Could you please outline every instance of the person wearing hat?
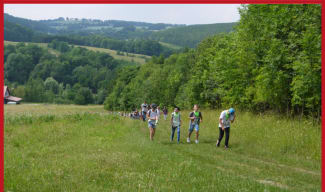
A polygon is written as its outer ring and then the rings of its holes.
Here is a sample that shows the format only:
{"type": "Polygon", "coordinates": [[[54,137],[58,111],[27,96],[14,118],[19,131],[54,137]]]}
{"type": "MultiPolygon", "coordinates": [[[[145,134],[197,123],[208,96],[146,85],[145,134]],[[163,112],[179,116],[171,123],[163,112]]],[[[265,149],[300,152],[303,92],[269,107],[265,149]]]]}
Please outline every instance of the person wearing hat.
{"type": "Polygon", "coordinates": [[[153,140],[153,138],[155,134],[155,130],[158,120],[158,116],[156,108],[157,108],[157,105],[153,103],[152,105],[151,103],[151,108],[148,112],[147,114],[148,120],[148,127],[150,130],[150,140],[153,140]]]}
{"type": "Polygon", "coordinates": [[[230,130],[230,123],[233,123],[235,119],[235,110],[232,108],[230,108],[230,109],[222,111],[219,120],[219,138],[217,141],[216,146],[219,147],[225,131],[226,133],[225,144],[225,148],[226,148],[230,147],[228,146],[230,130]]]}

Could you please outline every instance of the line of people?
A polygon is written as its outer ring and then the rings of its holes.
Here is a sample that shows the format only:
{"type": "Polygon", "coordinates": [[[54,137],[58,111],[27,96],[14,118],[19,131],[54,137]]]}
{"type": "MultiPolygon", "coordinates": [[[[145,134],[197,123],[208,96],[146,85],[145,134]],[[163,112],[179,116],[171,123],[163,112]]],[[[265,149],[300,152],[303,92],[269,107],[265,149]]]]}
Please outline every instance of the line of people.
{"type": "MultiPolygon", "coordinates": [[[[141,119],[145,122],[148,118],[148,126],[149,130],[150,140],[153,140],[155,133],[156,128],[158,124],[160,117],[160,108],[155,104],[148,105],[145,101],[141,106],[141,114],[136,110],[132,113],[133,118],[137,119],[141,119]]],[[[235,109],[231,108],[221,112],[219,119],[219,136],[216,143],[216,146],[219,147],[225,133],[225,148],[229,148],[230,124],[235,121],[235,109]]],[[[189,121],[189,125],[187,139],[187,143],[190,143],[192,141],[190,139],[193,132],[195,130],[196,135],[195,139],[195,143],[198,144],[199,142],[199,137],[200,123],[202,123],[203,119],[202,113],[199,110],[199,105],[195,104],[192,112],[188,115],[189,121]]],[[[170,119],[171,127],[171,133],[170,140],[173,141],[174,139],[175,132],[177,132],[177,142],[180,143],[180,132],[182,124],[180,109],[179,107],[175,107],[170,119]]],[[[164,119],[167,120],[168,111],[166,107],[163,108],[164,119]]]]}

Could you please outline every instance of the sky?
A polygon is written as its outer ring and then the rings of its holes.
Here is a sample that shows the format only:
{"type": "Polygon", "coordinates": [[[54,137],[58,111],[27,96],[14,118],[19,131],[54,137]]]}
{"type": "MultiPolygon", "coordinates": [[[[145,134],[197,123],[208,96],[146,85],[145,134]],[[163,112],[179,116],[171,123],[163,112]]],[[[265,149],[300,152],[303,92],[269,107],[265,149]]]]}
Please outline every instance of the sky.
{"type": "Polygon", "coordinates": [[[161,5],[153,4],[131,4],[127,5],[123,4],[64,4],[5,4],[4,8],[4,12],[17,17],[21,17],[34,20],[54,19],[60,17],[95,19],[106,20],[115,20],[138,21],[153,23],[185,24],[189,25],[194,24],[204,24],[217,23],[238,22],[240,17],[238,12],[239,4],[215,4],[211,5],[197,4],[190,4],[186,5],[182,4],[165,4],[161,5]]]}

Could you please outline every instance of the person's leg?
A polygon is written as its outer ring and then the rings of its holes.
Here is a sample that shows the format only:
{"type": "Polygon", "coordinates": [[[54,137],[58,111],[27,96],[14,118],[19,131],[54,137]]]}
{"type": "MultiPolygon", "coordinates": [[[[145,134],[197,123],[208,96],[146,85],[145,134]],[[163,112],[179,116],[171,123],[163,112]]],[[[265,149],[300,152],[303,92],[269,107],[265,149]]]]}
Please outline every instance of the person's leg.
{"type": "Polygon", "coordinates": [[[150,129],[150,139],[152,142],[153,138],[153,128],[152,127],[148,128],[150,129]]]}
{"type": "Polygon", "coordinates": [[[171,135],[171,141],[173,141],[175,130],[176,128],[172,126],[171,135]]]}
{"type": "Polygon", "coordinates": [[[222,128],[219,127],[219,139],[217,141],[217,146],[220,146],[220,144],[222,140],[224,134],[224,130],[223,132],[222,128]]]}
{"type": "Polygon", "coordinates": [[[180,126],[177,126],[177,141],[179,144],[180,140],[180,126]]]}
{"type": "Polygon", "coordinates": [[[146,119],[146,112],[143,112],[143,120],[145,123],[146,119]]]}
{"type": "Polygon", "coordinates": [[[197,124],[195,124],[196,138],[196,139],[198,143],[199,135],[199,125],[197,124]]]}
{"type": "Polygon", "coordinates": [[[188,135],[187,142],[189,143],[190,142],[190,138],[194,128],[194,124],[193,126],[191,122],[189,125],[188,135]]]}
{"type": "Polygon", "coordinates": [[[230,127],[225,129],[226,134],[225,143],[225,147],[228,147],[228,143],[230,134],[230,127]]]}
{"type": "Polygon", "coordinates": [[[195,126],[190,123],[189,127],[188,138],[190,138],[194,128],[194,127],[195,126]]]}
{"type": "Polygon", "coordinates": [[[155,128],[152,128],[153,131],[151,132],[153,132],[152,137],[154,137],[155,133],[155,128]]]}

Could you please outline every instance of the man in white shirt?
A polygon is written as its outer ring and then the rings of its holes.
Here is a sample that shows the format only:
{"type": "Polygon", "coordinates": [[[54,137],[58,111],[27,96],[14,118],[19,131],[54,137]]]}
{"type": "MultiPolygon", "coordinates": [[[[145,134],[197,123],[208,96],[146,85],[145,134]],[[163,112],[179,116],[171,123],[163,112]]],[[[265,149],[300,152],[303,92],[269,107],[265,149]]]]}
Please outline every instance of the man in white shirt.
{"type": "Polygon", "coordinates": [[[146,118],[146,116],[148,109],[148,103],[147,105],[145,100],[144,102],[141,106],[141,115],[144,122],[145,122],[146,118]]]}
{"type": "Polygon", "coordinates": [[[225,110],[221,112],[221,114],[219,118],[219,138],[217,141],[216,146],[219,147],[224,134],[225,131],[226,133],[225,144],[225,148],[228,148],[228,144],[230,131],[230,123],[233,123],[235,119],[235,110],[232,108],[228,109],[230,110],[225,110]]]}

